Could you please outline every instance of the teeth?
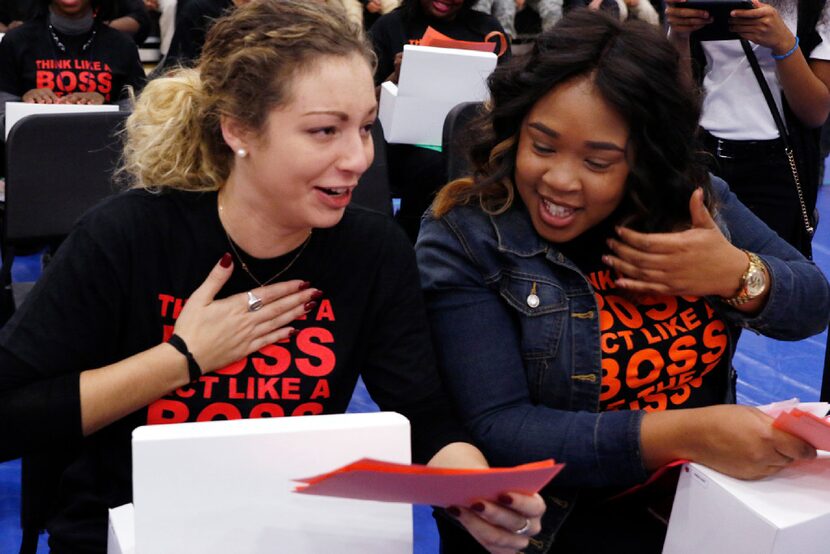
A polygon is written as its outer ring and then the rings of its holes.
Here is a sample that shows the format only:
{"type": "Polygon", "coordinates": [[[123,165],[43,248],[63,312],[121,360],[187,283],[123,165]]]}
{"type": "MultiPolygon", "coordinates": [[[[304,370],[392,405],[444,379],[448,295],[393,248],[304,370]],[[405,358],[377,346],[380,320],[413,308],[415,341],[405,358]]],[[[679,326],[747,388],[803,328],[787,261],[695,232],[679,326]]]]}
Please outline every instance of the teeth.
{"type": "Polygon", "coordinates": [[[330,195],[340,195],[346,193],[348,190],[348,188],[322,188],[322,190],[326,193],[330,195]]]}
{"type": "Polygon", "coordinates": [[[543,198],[543,203],[546,209],[549,213],[555,217],[566,217],[572,214],[574,211],[573,209],[555,204],[543,198]]]}

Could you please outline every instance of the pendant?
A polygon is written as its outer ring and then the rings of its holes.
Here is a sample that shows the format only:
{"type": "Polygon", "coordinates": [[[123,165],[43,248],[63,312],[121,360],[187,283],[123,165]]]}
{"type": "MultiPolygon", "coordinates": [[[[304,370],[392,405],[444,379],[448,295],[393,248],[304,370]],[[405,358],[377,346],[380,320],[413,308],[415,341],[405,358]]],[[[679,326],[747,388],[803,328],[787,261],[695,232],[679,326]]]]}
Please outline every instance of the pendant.
{"type": "Polygon", "coordinates": [[[532,287],[530,294],[527,296],[526,301],[529,307],[533,309],[537,308],[540,304],[540,299],[536,293],[537,291],[537,285],[534,281],[532,287]]]}
{"type": "Polygon", "coordinates": [[[540,301],[539,297],[535,294],[531,293],[526,299],[528,306],[532,308],[536,308],[540,305],[540,301]]]}

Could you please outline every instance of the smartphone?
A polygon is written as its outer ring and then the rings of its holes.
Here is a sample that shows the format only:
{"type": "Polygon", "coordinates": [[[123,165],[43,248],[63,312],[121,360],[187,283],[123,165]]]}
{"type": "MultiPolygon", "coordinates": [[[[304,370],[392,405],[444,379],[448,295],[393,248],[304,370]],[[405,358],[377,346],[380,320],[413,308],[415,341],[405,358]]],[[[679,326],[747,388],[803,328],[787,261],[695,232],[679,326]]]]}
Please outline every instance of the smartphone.
{"type": "Polygon", "coordinates": [[[736,40],[740,38],[738,35],[730,31],[728,23],[729,15],[733,10],[744,9],[752,9],[753,5],[751,1],[747,0],[687,0],[689,1],[673,4],[677,7],[704,10],[708,12],[714,19],[712,23],[692,33],[692,37],[700,41],[727,40],[736,40]]]}

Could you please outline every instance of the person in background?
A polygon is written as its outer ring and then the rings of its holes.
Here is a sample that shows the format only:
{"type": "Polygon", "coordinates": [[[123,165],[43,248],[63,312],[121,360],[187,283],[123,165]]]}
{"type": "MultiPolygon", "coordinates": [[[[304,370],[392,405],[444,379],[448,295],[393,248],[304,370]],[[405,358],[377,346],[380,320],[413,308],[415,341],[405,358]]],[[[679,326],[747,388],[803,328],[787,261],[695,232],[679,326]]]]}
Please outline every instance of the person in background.
{"type": "Polygon", "coordinates": [[[225,12],[248,2],[250,0],[187,0],[177,6],[175,30],[165,57],[159,65],[159,71],[165,70],[179,66],[193,65],[198,61],[205,39],[208,30],[214,21],[225,12]]]}
{"type": "MultiPolygon", "coordinates": [[[[474,4],[473,9],[486,13],[491,13],[496,17],[512,38],[517,36],[515,25],[516,13],[525,9],[531,9],[537,13],[540,20],[542,31],[550,29],[562,17],[564,12],[577,7],[587,7],[611,12],[620,15],[621,19],[626,19],[628,11],[624,0],[479,0],[474,4]]],[[[630,0],[636,5],[637,0],[630,0]]]]}
{"type": "Polygon", "coordinates": [[[144,74],[135,43],[122,33],[102,23],[94,14],[98,0],[42,0],[40,15],[7,33],[0,45],[0,105],[4,115],[6,101],[18,101],[47,104],[58,103],[94,104],[127,102],[128,97],[127,86],[139,91],[144,84],[144,74]]]}
{"type": "Polygon", "coordinates": [[[705,91],[700,125],[705,147],[711,153],[710,170],[725,180],[740,200],[772,229],[806,256],[811,256],[812,235],[806,228],[815,226],[814,212],[823,160],[820,153],[820,128],[830,115],[830,14],[824,0],[800,2],[772,0],[768,3],[752,0],[752,9],[733,10],[729,21],[730,27],[753,51],[790,138],[800,183],[797,187],[781,135],[739,40],[699,41],[693,32],[713,22],[708,12],[684,7],[683,2],[670,2],[666,10],[666,18],[670,26],[669,37],[686,63],[685,69],[691,80],[693,73],[705,91]]]}
{"type": "Polygon", "coordinates": [[[31,16],[31,8],[29,0],[0,0],[0,32],[4,33],[22,24],[27,18],[31,16]]]}
{"type": "Polygon", "coordinates": [[[160,43],[159,49],[162,56],[166,55],[169,49],[170,44],[175,31],[177,0],[144,0],[145,8],[150,12],[155,12],[159,14],[159,21],[160,43]]]}
{"type": "MultiPolygon", "coordinates": [[[[400,412],[411,421],[414,460],[436,466],[483,468],[488,464],[455,419],[436,370],[412,247],[395,223],[384,215],[348,206],[355,186],[374,158],[371,131],[377,112],[372,75],[374,57],[362,31],[343,18],[341,12],[311,1],[256,0],[217,20],[208,33],[199,66],[153,80],[141,94],[126,125],[125,171],[134,185],[87,214],[68,237],[24,303],[0,334],[0,459],[56,449],[80,452],[63,474],[56,512],[47,525],[52,553],[106,552],[107,509],[131,501],[131,432],[140,425],[230,419],[343,413],[360,374],[380,408],[400,412]],[[239,393],[235,383],[278,376],[278,392],[239,393]]],[[[467,529],[493,552],[520,551],[539,528],[544,505],[540,496],[506,492],[503,496],[453,508],[467,529]]]]}
{"type": "MultiPolygon", "coordinates": [[[[416,250],[439,366],[464,423],[491,463],[510,465],[551,457],[566,466],[542,493],[549,506],[530,552],[605,553],[661,551],[676,483],[676,472],[636,492],[620,494],[674,459],[692,460],[739,479],[759,479],[817,454],[809,444],[772,426],[772,419],[753,407],[734,405],[736,374],[731,362],[742,328],[782,340],[798,340],[823,331],[830,317],[830,286],[821,271],[744,207],[723,181],[707,173],[696,138],[699,107],[696,91],[684,77],[679,56],[658,27],[638,21],[621,22],[603,13],[574,9],[550,31],[539,36],[529,56],[496,71],[490,80],[491,101],[474,134],[471,176],[448,184],[438,195],[421,228],[416,250]]],[[[477,546],[444,521],[441,536],[457,545],[453,552],[476,553],[477,546]]]]}
{"type": "MultiPolygon", "coordinates": [[[[399,8],[379,19],[368,32],[379,62],[375,71],[375,84],[379,85],[386,80],[397,83],[404,46],[420,39],[428,26],[454,39],[468,41],[482,41],[492,32],[504,34],[504,30],[494,17],[471,9],[474,0],[403,0],[399,8]]],[[[398,194],[402,200],[397,218],[414,244],[417,235],[420,217],[429,205],[435,193],[446,181],[444,160],[440,152],[417,146],[395,144],[388,148],[390,179],[394,194],[398,194]]],[[[509,46],[508,51],[500,58],[500,62],[509,58],[509,46]]]]}
{"type": "Polygon", "coordinates": [[[123,32],[132,37],[136,44],[142,44],[146,39],[151,29],[151,21],[143,0],[100,0],[97,17],[111,27],[123,32]]]}
{"type": "Polygon", "coordinates": [[[367,28],[381,15],[388,13],[397,8],[401,0],[328,0],[327,2],[340,7],[345,10],[348,16],[352,22],[362,27],[367,28]]]}

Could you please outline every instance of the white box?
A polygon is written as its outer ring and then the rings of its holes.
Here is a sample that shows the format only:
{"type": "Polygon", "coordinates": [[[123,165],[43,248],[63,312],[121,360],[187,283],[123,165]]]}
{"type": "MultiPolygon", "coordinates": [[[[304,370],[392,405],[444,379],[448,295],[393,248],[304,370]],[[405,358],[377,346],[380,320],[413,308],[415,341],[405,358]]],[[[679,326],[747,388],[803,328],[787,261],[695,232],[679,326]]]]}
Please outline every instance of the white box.
{"type": "Polygon", "coordinates": [[[410,463],[409,421],[397,413],[354,414],[220,421],[139,427],[133,433],[133,491],[135,515],[135,554],[195,553],[208,554],[289,552],[310,553],[330,552],[360,554],[371,552],[412,554],[412,511],[410,505],[300,495],[293,492],[297,485],[292,479],[323,473],[366,456],[399,463],[410,463]]]}
{"type": "Polygon", "coordinates": [[[755,481],[744,481],[726,476],[706,467],[693,463],[685,465],[682,469],[663,552],[668,554],[827,554],[830,550],[830,454],[822,453],[816,460],[794,464],[771,477],[755,481]]]}
{"type": "Polygon", "coordinates": [[[489,96],[486,80],[496,66],[497,58],[494,53],[467,50],[405,45],[398,86],[388,81],[382,84],[379,106],[379,117],[387,142],[409,144],[440,145],[444,120],[450,109],[463,102],[488,100],[489,96]]]}
{"type": "Polygon", "coordinates": [[[41,104],[18,102],[6,102],[5,106],[5,136],[7,140],[11,130],[18,121],[27,115],[42,114],[72,113],[87,112],[118,111],[120,106],[111,104],[94,105],[72,104],[41,104]]]}
{"type": "Polygon", "coordinates": [[[133,504],[126,504],[116,508],[109,509],[109,519],[107,549],[107,554],[135,554],[135,542],[134,513],[133,504]]]}

